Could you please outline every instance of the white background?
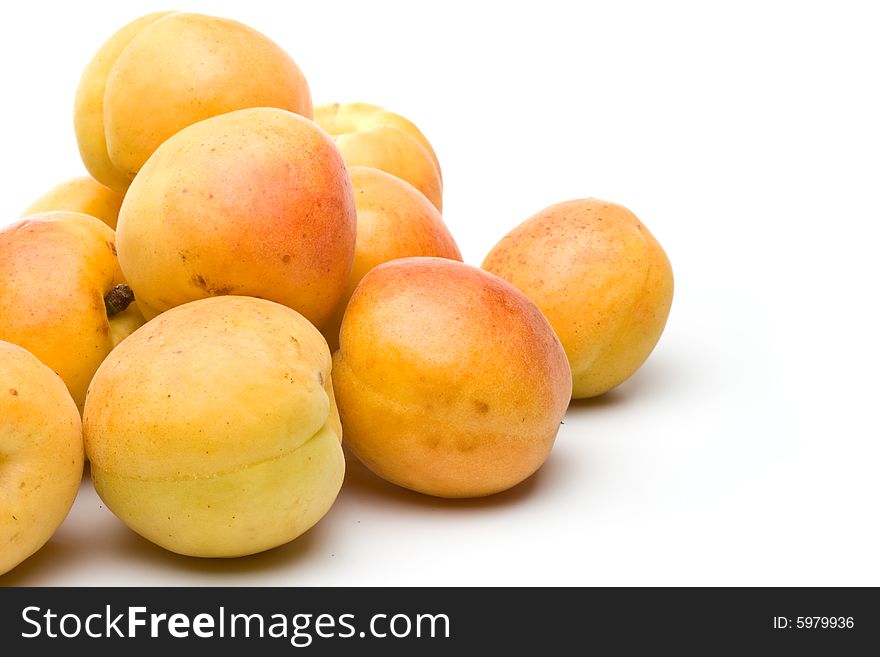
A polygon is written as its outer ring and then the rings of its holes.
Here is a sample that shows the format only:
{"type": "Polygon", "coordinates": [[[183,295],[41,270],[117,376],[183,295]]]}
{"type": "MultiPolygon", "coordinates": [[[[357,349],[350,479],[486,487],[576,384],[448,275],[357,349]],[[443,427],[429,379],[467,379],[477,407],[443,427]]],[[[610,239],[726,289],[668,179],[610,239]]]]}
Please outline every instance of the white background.
{"type": "MultiPolygon", "coordinates": [[[[550,203],[588,195],[616,201],[635,211],[665,247],[675,268],[676,296],[667,330],[651,359],[633,379],[601,399],[572,405],[549,462],[533,479],[507,493],[483,500],[449,503],[387,486],[359,467],[351,467],[338,502],[319,525],[292,544],[252,558],[204,561],[169,554],[132,534],[107,511],[86,483],[68,520],[45,548],[3,579],[0,584],[512,585],[523,584],[634,585],[879,585],[880,432],[877,425],[877,260],[880,214],[880,103],[878,99],[879,25],[867,3],[497,2],[248,2],[177,2],[177,7],[235,18],[265,32],[292,53],[310,82],[315,102],[368,100],[414,119],[432,141],[444,167],[446,220],[469,263],[476,264],[506,231],[550,203]]],[[[82,2],[14,3],[0,23],[3,101],[0,107],[0,224],[12,222],[45,188],[82,171],[72,130],[72,101],[79,73],[109,34],[140,14],[168,8],[169,2],[82,2]]]]}

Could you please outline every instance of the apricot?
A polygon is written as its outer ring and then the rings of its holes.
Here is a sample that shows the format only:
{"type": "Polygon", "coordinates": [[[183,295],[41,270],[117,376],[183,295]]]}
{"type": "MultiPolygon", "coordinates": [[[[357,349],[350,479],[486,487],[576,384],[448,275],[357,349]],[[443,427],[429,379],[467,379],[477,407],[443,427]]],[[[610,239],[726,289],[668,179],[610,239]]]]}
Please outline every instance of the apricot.
{"type": "Polygon", "coordinates": [[[308,85],[301,71],[287,53],[261,33],[232,20],[185,12],[160,12],[141,17],[116,32],[99,50],[82,74],[75,100],[75,130],[83,163],[97,180],[119,192],[124,192],[138,171],[161,143],[185,127],[201,120],[236,110],[254,107],[278,107],[312,118],[312,102],[308,85]]]}
{"type": "Polygon", "coordinates": [[[126,339],[103,363],[91,384],[83,418],[85,443],[96,491],[108,506],[129,528],[164,548],[187,556],[232,557],[260,552],[292,540],[314,525],[330,508],[340,488],[344,470],[339,424],[332,392],[330,353],[320,333],[297,312],[269,301],[247,297],[229,296],[198,300],[169,310],[126,339]]]}
{"type": "Polygon", "coordinates": [[[439,162],[429,142],[414,124],[405,118],[377,106],[364,103],[335,104],[316,106],[313,119],[334,138],[348,166],[365,166],[380,169],[410,183],[425,195],[438,209],[442,211],[442,178],[439,162]]]}
{"type": "Polygon", "coordinates": [[[89,176],[81,176],[73,178],[54,187],[39,198],[24,211],[23,216],[50,211],[62,211],[77,212],[93,216],[101,220],[115,230],[123,196],[98,182],[89,176]]]}
{"type": "Polygon", "coordinates": [[[58,376],[25,349],[6,342],[0,342],[0,484],[0,574],[9,571],[41,548],[52,536],[68,514],[79,488],[83,469],[83,445],[79,412],[64,383],[58,376]]]}
{"type": "Polygon", "coordinates": [[[51,212],[32,215],[0,231],[0,339],[23,346],[62,377],[78,407],[82,408],[88,384],[101,362],[119,341],[144,321],[134,310],[126,312],[131,300],[131,291],[127,288],[117,259],[114,231],[98,219],[87,215],[69,212],[51,212]]]}
{"type": "Polygon", "coordinates": [[[406,182],[377,169],[365,167],[350,167],[349,171],[352,181],[357,214],[357,235],[353,266],[343,298],[337,305],[335,313],[323,331],[332,349],[338,346],[339,329],[345,308],[354,290],[364,275],[378,265],[399,258],[417,256],[435,256],[461,261],[461,254],[452,236],[445,225],[439,212],[423,194],[406,182]]]}
{"type": "Polygon", "coordinates": [[[363,278],[351,299],[342,322],[339,350],[334,354],[334,383],[346,442],[354,455],[376,474],[400,486],[431,495],[454,498],[485,496],[508,489],[532,475],[547,459],[571,396],[571,377],[565,353],[546,319],[532,302],[512,286],[484,271],[445,258],[402,258],[376,267],[363,278]]]}
{"type": "Polygon", "coordinates": [[[257,108],[228,113],[191,125],[164,142],[138,174],[123,203],[118,226],[119,260],[145,317],[149,319],[170,308],[196,299],[227,294],[254,296],[276,301],[295,309],[319,326],[328,319],[345,291],[355,250],[356,212],[349,175],[333,141],[311,121],[282,109],[257,108]]]}
{"type": "Polygon", "coordinates": [[[565,348],[572,369],[574,398],[587,398],[603,394],[629,378],[646,360],[659,340],[669,315],[673,294],[673,276],[670,263],[662,247],[639,219],[623,206],[594,199],[583,199],[556,204],[538,213],[506,235],[486,257],[482,267],[510,282],[536,303],[549,320],[565,348]]]}

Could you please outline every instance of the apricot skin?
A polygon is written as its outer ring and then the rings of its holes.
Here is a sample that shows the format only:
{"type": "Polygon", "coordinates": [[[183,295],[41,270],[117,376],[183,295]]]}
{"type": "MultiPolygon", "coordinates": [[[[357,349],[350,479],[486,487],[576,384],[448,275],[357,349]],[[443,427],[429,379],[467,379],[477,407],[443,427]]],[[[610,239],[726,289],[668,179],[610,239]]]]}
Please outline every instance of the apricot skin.
{"type": "Polygon", "coordinates": [[[547,317],[565,348],[572,369],[574,398],[587,398],[601,395],[629,378],[647,359],[663,332],[671,306],[674,286],[671,265],[662,247],[639,219],[623,206],[594,199],[585,199],[556,204],[540,212],[507,234],[486,257],[482,267],[508,281],[532,299],[547,317]]]}
{"type": "Polygon", "coordinates": [[[51,537],[68,514],[80,485],[83,468],[83,443],[79,413],[62,380],[34,356],[22,348],[6,342],[0,342],[0,575],[12,569],[42,547],[51,537]]]}
{"type": "Polygon", "coordinates": [[[328,319],[345,291],[355,251],[356,213],[349,175],[334,142],[310,120],[280,109],[256,108],[229,113],[189,126],[164,143],[141,170],[125,197],[118,225],[118,249],[121,264],[146,319],[178,305],[201,298],[229,294],[261,297],[290,306],[319,327],[328,319]]]}
{"type": "MultiPolygon", "coordinates": [[[[27,349],[61,376],[78,406],[82,408],[88,385],[95,371],[120,338],[114,330],[114,318],[108,317],[103,296],[117,285],[125,282],[117,259],[114,231],[105,224],[92,216],[68,212],[50,212],[32,215],[0,231],[0,339],[17,344],[27,349]]],[[[130,326],[143,320],[127,312],[116,316],[130,326]]]]}
{"type": "Polygon", "coordinates": [[[406,182],[380,170],[367,167],[349,167],[357,213],[357,234],[354,261],[344,296],[323,331],[332,350],[338,346],[339,327],[348,301],[362,278],[376,266],[402,257],[431,256],[461,261],[461,254],[451,234],[445,225],[439,212],[423,194],[406,182]]]}
{"type": "Polygon", "coordinates": [[[22,216],[51,211],[63,211],[76,212],[91,215],[101,220],[115,230],[117,224],[119,211],[123,200],[123,196],[88,176],[79,176],[66,181],[52,188],[31,204],[25,211],[22,216]]]}
{"type": "Polygon", "coordinates": [[[335,139],[347,165],[351,167],[360,166],[377,168],[406,181],[418,189],[441,211],[443,184],[439,162],[429,142],[416,126],[408,119],[377,106],[364,103],[339,103],[317,106],[313,120],[335,139]]]}
{"type": "Polygon", "coordinates": [[[571,396],[571,377],[565,354],[553,330],[535,305],[509,284],[488,273],[452,260],[433,258],[403,258],[379,266],[366,275],[352,297],[342,323],[339,349],[334,355],[334,384],[347,446],[368,468],[392,483],[430,495],[453,498],[486,496],[508,489],[532,475],[547,459],[571,396]]]}
{"type": "Polygon", "coordinates": [[[201,120],[236,110],[253,107],[278,107],[312,118],[312,102],[308,85],[301,71],[287,53],[264,35],[240,23],[226,19],[186,12],[161,12],[142,17],[123,27],[101,47],[82,75],[75,102],[75,129],[82,159],[90,173],[102,183],[123,193],[138,171],[161,143],[185,127],[201,120]]]}
{"type": "Polygon", "coordinates": [[[291,541],[315,524],[330,508],[341,486],[344,470],[339,423],[333,396],[329,351],[320,333],[299,314],[279,304],[250,297],[226,296],[195,301],[165,312],[124,341],[100,367],[89,390],[83,418],[85,443],[97,492],[112,511],[133,530],[166,549],[191,556],[230,557],[256,553],[291,541]]]}

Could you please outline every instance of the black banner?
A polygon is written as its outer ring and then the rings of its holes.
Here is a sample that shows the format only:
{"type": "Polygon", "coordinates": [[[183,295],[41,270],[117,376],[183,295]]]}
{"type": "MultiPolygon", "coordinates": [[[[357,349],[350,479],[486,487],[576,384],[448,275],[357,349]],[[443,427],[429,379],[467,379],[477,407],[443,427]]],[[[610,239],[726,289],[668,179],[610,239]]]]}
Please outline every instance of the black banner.
{"type": "Polygon", "coordinates": [[[7,656],[79,647],[91,654],[120,654],[119,650],[160,649],[167,654],[191,654],[194,649],[256,650],[255,655],[307,654],[330,655],[381,651],[383,655],[428,655],[471,654],[488,650],[493,654],[585,654],[599,648],[630,652],[647,648],[715,655],[720,650],[772,650],[844,655],[875,651],[880,643],[880,608],[875,589],[611,589],[301,588],[212,588],[150,589],[93,588],[81,589],[19,588],[0,590],[0,645],[7,656]]]}

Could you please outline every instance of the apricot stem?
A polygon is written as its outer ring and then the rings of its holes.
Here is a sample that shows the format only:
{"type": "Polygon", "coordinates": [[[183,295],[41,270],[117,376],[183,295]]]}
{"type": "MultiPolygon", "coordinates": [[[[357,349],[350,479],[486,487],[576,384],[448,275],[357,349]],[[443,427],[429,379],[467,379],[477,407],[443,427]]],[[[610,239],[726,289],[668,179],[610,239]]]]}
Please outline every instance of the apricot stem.
{"type": "Polygon", "coordinates": [[[104,297],[107,316],[111,317],[123,311],[135,300],[135,296],[130,287],[125,284],[119,284],[112,288],[104,297]]]}

